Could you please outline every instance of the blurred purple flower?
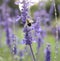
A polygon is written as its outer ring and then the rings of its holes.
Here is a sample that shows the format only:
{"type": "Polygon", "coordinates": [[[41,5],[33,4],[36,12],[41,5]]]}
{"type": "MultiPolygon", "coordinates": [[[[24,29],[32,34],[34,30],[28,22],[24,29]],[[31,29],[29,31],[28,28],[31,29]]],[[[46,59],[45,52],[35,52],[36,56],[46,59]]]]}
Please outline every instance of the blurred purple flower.
{"type": "Polygon", "coordinates": [[[24,50],[20,50],[19,54],[20,58],[20,61],[23,61],[24,57],[24,50]]]}
{"type": "Polygon", "coordinates": [[[10,35],[11,43],[11,49],[13,54],[16,55],[17,53],[17,44],[16,40],[17,42],[15,35],[13,34],[10,35]]]}
{"type": "Polygon", "coordinates": [[[53,2],[50,7],[49,13],[50,17],[52,15],[54,11],[54,7],[53,2]]]}
{"type": "Polygon", "coordinates": [[[40,1],[39,3],[39,7],[42,8],[44,7],[46,3],[44,1],[40,1]]]}
{"type": "Polygon", "coordinates": [[[43,40],[45,36],[45,31],[43,30],[42,29],[40,25],[40,21],[38,19],[33,25],[34,34],[33,32],[34,37],[33,35],[34,41],[36,41],[37,45],[37,54],[39,54],[39,52],[38,52],[41,46],[44,41],[43,40]]]}
{"type": "Polygon", "coordinates": [[[10,41],[11,43],[10,36],[10,32],[9,27],[7,22],[5,27],[6,31],[6,40],[7,38],[6,42],[7,40],[7,45],[10,47],[11,46],[10,41]]]}
{"type": "Polygon", "coordinates": [[[22,58],[24,57],[24,51],[22,50],[20,50],[19,54],[21,59],[22,58]]]}
{"type": "Polygon", "coordinates": [[[9,9],[7,4],[8,2],[8,0],[3,0],[3,2],[0,8],[2,16],[1,22],[2,21],[3,22],[4,21],[5,28],[6,32],[6,41],[8,46],[10,47],[11,46],[10,43],[10,29],[8,20],[9,14],[9,9]]]}
{"type": "Polygon", "coordinates": [[[40,15],[39,11],[34,12],[34,13],[33,17],[34,15],[34,20],[37,20],[37,17],[41,17],[38,15],[40,15]]]}
{"type": "MultiPolygon", "coordinates": [[[[37,43],[37,50],[41,49],[40,48],[42,43],[42,39],[40,38],[38,38],[37,43]]],[[[38,52],[39,51],[37,51],[37,52],[38,52]]]]}
{"type": "Polygon", "coordinates": [[[14,46],[12,51],[15,56],[17,53],[17,48],[18,47],[14,46]]]}
{"type": "Polygon", "coordinates": [[[41,9],[35,12],[34,13],[34,18],[35,22],[38,21],[40,22],[40,26],[42,23],[44,26],[48,25],[46,26],[50,26],[50,22],[51,18],[49,13],[47,13],[45,9],[41,9]]]}
{"type": "Polygon", "coordinates": [[[58,29],[58,40],[60,40],[60,26],[56,27],[58,28],[54,27],[52,28],[51,31],[54,36],[55,38],[56,36],[56,29],[58,29]]]}
{"type": "Polygon", "coordinates": [[[0,25],[2,25],[3,18],[2,14],[2,10],[0,10],[0,25]]]}
{"type": "Polygon", "coordinates": [[[50,45],[47,45],[45,53],[45,61],[51,61],[51,56],[50,45]]]}
{"type": "Polygon", "coordinates": [[[41,28],[39,20],[37,21],[36,22],[33,26],[34,26],[35,36],[39,38],[42,38],[40,37],[44,38],[45,34],[45,33],[41,28]]]}

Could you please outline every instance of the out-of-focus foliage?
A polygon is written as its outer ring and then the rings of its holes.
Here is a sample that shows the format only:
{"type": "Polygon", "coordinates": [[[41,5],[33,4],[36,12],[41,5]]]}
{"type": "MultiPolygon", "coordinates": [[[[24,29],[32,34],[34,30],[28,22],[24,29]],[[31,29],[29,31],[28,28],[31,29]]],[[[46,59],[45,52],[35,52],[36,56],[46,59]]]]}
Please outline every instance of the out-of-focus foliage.
{"type": "MultiPolygon", "coordinates": [[[[31,14],[33,17],[33,13],[40,8],[37,3],[36,5],[32,6],[30,10],[31,10],[31,14]]],[[[52,3],[52,0],[47,2],[46,1],[45,8],[47,11],[48,13],[50,8],[50,7],[52,3]]],[[[55,0],[57,12],[57,16],[59,17],[58,5],[60,5],[60,0],[55,0]]],[[[53,12],[53,19],[55,16],[54,17],[55,13],[56,12],[53,12]]],[[[54,4],[53,3],[53,5],[54,5],[54,4]]]]}
{"type": "Polygon", "coordinates": [[[38,4],[34,5],[30,8],[31,16],[33,16],[33,13],[38,10],[38,5],[36,5],[38,4]]]}
{"type": "Polygon", "coordinates": [[[60,4],[60,0],[55,0],[57,4],[60,4]]]}
{"type": "MultiPolygon", "coordinates": [[[[58,5],[60,5],[60,0],[55,0],[57,12],[57,16],[59,17],[58,5]]],[[[46,4],[46,8],[47,12],[48,12],[52,3],[52,1],[48,1],[46,4]]],[[[55,17],[54,14],[55,16],[55,12],[53,12],[53,17],[55,17]]],[[[53,5],[54,5],[54,4],[53,3],[53,5]]]]}
{"type": "Polygon", "coordinates": [[[0,5],[1,5],[3,1],[1,0],[0,1],[0,5]]]}
{"type": "Polygon", "coordinates": [[[18,7],[19,6],[14,4],[15,0],[10,0],[9,5],[9,6],[13,8],[13,9],[18,8],[18,7]]]}

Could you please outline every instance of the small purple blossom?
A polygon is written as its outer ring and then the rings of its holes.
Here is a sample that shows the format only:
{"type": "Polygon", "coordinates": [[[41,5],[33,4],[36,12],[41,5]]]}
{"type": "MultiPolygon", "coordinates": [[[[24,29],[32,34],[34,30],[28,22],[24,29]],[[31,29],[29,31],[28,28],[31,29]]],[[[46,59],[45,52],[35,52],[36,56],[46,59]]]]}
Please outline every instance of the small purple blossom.
{"type": "Polygon", "coordinates": [[[45,55],[45,61],[51,61],[51,53],[50,48],[50,44],[48,44],[46,48],[45,55]]]}

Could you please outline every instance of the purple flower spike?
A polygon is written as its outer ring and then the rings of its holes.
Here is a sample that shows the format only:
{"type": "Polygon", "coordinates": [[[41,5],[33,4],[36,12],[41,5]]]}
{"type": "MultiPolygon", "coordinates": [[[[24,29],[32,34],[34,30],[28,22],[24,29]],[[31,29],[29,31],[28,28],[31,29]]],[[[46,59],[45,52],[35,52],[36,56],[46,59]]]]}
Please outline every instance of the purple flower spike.
{"type": "Polygon", "coordinates": [[[26,44],[26,45],[30,45],[32,43],[32,39],[31,32],[30,33],[31,29],[27,26],[24,28],[25,36],[24,40],[26,44]]]}
{"type": "Polygon", "coordinates": [[[12,33],[10,39],[11,37],[11,49],[13,54],[16,55],[17,53],[17,44],[16,40],[17,40],[15,35],[13,34],[12,33]]]}
{"type": "Polygon", "coordinates": [[[54,5],[52,3],[49,11],[50,17],[53,13],[54,9],[54,5]]]}
{"type": "Polygon", "coordinates": [[[25,36],[24,40],[27,46],[28,45],[30,47],[31,53],[34,61],[36,61],[32,48],[31,43],[32,45],[32,38],[31,34],[32,36],[31,31],[32,30],[31,27],[30,28],[27,24],[24,29],[25,36]]]}
{"type": "Polygon", "coordinates": [[[24,54],[24,51],[20,51],[19,55],[20,53],[20,58],[23,58],[24,54]]]}
{"type": "Polygon", "coordinates": [[[37,19],[35,23],[33,24],[33,28],[34,32],[33,35],[34,35],[33,39],[36,41],[37,45],[37,54],[39,54],[40,46],[42,45],[44,37],[45,37],[45,31],[41,29],[39,17],[37,17],[37,19]]]}
{"type": "Polygon", "coordinates": [[[23,24],[25,24],[27,19],[28,17],[29,19],[28,12],[28,2],[27,4],[26,0],[23,0],[22,4],[23,4],[21,12],[21,19],[23,24]]]}
{"type": "Polygon", "coordinates": [[[14,46],[12,51],[15,56],[17,54],[17,50],[16,46],[14,46]]]}
{"type": "Polygon", "coordinates": [[[21,16],[20,16],[23,24],[25,24],[27,19],[30,18],[29,11],[29,3],[31,3],[25,0],[24,0],[21,2],[19,1],[14,3],[18,4],[16,3],[21,4],[22,4],[22,6],[20,10],[21,10],[21,16]]]}
{"type": "Polygon", "coordinates": [[[24,50],[20,50],[19,54],[20,58],[20,61],[23,61],[24,55],[24,50]]]}
{"type": "Polygon", "coordinates": [[[46,53],[45,57],[45,61],[51,61],[51,56],[50,45],[48,44],[46,48],[45,54],[46,53]]]}
{"type": "Polygon", "coordinates": [[[6,27],[6,36],[7,40],[5,41],[7,41],[7,45],[10,46],[10,41],[11,43],[10,38],[10,32],[8,26],[8,22],[5,27],[6,27]]]}
{"type": "Polygon", "coordinates": [[[37,49],[40,49],[42,39],[41,41],[40,37],[37,42],[38,46],[37,45],[37,49]]]}

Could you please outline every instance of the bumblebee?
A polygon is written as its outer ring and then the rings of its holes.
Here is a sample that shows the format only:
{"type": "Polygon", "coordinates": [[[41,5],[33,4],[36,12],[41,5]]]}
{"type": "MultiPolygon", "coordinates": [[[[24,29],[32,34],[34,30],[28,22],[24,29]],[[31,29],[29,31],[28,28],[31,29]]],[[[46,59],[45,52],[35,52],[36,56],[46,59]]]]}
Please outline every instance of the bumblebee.
{"type": "Polygon", "coordinates": [[[33,20],[28,19],[27,22],[27,24],[30,28],[31,24],[32,26],[33,20]]]}

